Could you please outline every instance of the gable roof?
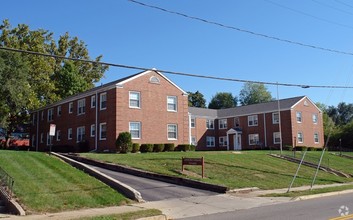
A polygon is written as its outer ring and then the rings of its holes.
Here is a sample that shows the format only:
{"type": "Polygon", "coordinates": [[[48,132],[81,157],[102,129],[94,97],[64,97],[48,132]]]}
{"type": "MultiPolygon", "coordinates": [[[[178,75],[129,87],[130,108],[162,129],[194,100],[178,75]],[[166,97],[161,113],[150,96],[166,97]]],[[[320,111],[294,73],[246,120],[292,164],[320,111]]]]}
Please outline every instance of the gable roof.
{"type": "MultiPolygon", "coordinates": [[[[189,107],[189,111],[191,115],[208,117],[213,118],[223,118],[235,116],[241,116],[262,113],[273,112],[278,111],[278,100],[268,102],[250,105],[242,106],[231,108],[215,110],[216,109],[197,108],[193,107],[189,107]]],[[[293,107],[299,102],[307,96],[300,96],[298,97],[288,98],[279,100],[280,110],[289,110],[293,107]]]]}
{"type": "Polygon", "coordinates": [[[157,73],[159,75],[178,89],[185,95],[187,95],[187,93],[161,73],[154,69],[150,70],[147,70],[128,76],[100,86],[97,86],[84,92],[73,95],[59,101],[35,110],[34,110],[30,112],[34,112],[49,108],[55,106],[74,101],[92,95],[106,91],[120,86],[120,87],[127,82],[128,82],[144,75],[153,72],[157,73]]]}

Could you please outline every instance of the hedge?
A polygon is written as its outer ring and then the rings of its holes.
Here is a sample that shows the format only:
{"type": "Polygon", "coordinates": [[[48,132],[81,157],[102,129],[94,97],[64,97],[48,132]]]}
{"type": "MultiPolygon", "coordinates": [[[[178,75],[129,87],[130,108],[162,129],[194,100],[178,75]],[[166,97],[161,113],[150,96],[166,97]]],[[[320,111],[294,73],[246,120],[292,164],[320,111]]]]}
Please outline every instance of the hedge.
{"type": "Polygon", "coordinates": [[[175,146],[174,143],[168,143],[164,144],[165,148],[164,146],[164,151],[174,151],[175,146]]]}
{"type": "Polygon", "coordinates": [[[153,144],[142,144],[140,147],[140,149],[141,153],[152,152],[153,150],[153,144]]]}
{"type": "Polygon", "coordinates": [[[162,152],[164,150],[165,146],[164,144],[154,144],[153,147],[153,152],[162,152]]]}
{"type": "Polygon", "coordinates": [[[140,144],[136,143],[133,143],[132,146],[132,151],[130,152],[135,153],[136,153],[140,151],[140,144]]]}

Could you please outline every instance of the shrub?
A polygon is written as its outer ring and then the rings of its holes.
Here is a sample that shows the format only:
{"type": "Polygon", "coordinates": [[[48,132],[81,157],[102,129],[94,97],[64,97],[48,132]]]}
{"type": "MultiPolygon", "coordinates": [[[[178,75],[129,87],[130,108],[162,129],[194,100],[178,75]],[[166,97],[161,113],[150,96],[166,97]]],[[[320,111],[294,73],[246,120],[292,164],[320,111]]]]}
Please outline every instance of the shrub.
{"type": "Polygon", "coordinates": [[[139,151],[140,151],[140,144],[136,143],[133,143],[132,146],[132,151],[130,152],[135,153],[139,151]]]}
{"type": "Polygon", "coordinates": [[[174,143],[168,143],[164,144],[164,151],[174,151],[175,146],[174,143]]]}
{"type": "Polygon", "coordinates": [[[153,144],[143,144],[140,146],[140,150],[142,154],[143,153],[152,152],[153,150],[153,144]]]}
{"type": "Polygon", "coordinates": [[[196,146],[191,144],[190,147],[190,151],[196,151],[196,146]]]}
{"type": "Polygon", "coordinates": [[[117,151],[120,151],[120,153],[124,153],[131,152],[132,148],[131,134],[128,132],[121,132],[116,140],[116,145],[117,151]]]}
{"type": "Polygon", "coordinates": [[[175,151],[189,151],[190,149],[190,145],[188,144],[182,144],[178,145],[175,149],[175,151]]]}
{"type": "Polygon", "coordinates": [[[89,143],[86,139],[86,141],[82,141],[78,143],[78,152],[87,152],[91,149],[89,147],[89,143]]]}
{"type": "Polygon", "coordinates": [[[164,150],[165,146],[164,144],[154,144],[153,147],[153,152],[162,152],[164,150]]]}

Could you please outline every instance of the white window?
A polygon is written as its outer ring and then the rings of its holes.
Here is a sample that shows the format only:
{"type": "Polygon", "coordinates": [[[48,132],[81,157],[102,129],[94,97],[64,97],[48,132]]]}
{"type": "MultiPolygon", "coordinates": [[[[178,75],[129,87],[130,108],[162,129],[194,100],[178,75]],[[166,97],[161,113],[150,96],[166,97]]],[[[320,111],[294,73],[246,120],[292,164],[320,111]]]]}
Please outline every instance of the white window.
{"type": "Polygon", "coordinates": [[[42,132],[40,135],[40,143],[44,143],[44,136],[42,132]]]}
{"type": "Polygon", "coordinates": [[[61,132],[62,131],[58,130],[56,132],[56,141],[60,141],[61,139],[61,132]]]}
{"type": "Polygon", "coordinates": [[[68,140],[72,140],[72,128],[68,128],[68,140]]]}
{"type": "Polygon", "coordinates": [[[94,95],[92,96],[91,97],[91,108],[95,108],[96,106],[96,96],[94,95]]]}
{"type": "Polygon", "coordinates": [[[107,127],[106,123],[100,123],[99,128],[99,139],[102,140],[106,140],[107,134],[107,127]]]}
{"type": "Polygon", "coordinates": [[[57,109],[57,116],[61,116],[62,111],[60,110],[62,110],[61,106],[58,106],[57,109]]]}
{"type": "Polygon", "coordinates": [[[212,119],[207,119],[206,122],[206,128],[209,129],[214,129],[214,120],[212,119]]]}
{"type": "Polygon", "coordinates": [[[175,111],[176,113],[177,109],[177,97],[175,96],[168,96],[167,99],[167,110],[170,111],[175,111]]]}
{"type": "Polygon", "coordinates": [[[318,114],[313,114],[312,117],[313,123],[316,124],[318,123],[318,114]]]}
{"type": "Polygon", "coordinates": [[[227,129],[227,119],[219,119],[219,129],[227,129]]]}
{"type": "Polygon", "coordinates": [[[273,143],[276,144],[280,144],[281,140],[281,137],[280,132],[274,132],[273,135],[273,143]]]}
{"type": "Polygon", "coordinates": [[[140,92],[129,92],[129,107],[132,108],[140,108],[140,92]]]}
{"type": "Polygon", "coordinates": [[[107,107],[107,94],[105,93],[101,93],[100,96],[100,110],[105,110],[107,107]]]}
{"type": "Polygon", "coordinates": [[[53,108],[49,109],[48,110],[48,114],[47,118],[48,122],[53,120],[53,116],[54,112],[53,108]]]}
{"type": "Polygon", "coordinates": [[[132,139],[140,139],[141,137],[141,122],[130,122],[129,125],[129,129],[131,136],[132,139]]]}
{"type": "Polygon", "coordinates": [[[298,123],[301,123],[302,121],[302,112],[298,112],[300,111],[296,112],[296,119],[298,123]]]}
{"type": "Polygon", "coordinates": [[[80,99],[82,100],[78,100],[78,107],[77,105],[78,111],[78,115],[84,114],[85,112],[85,99],[80,99]]]}
{"type": "Polygon", "coordinates": [[[255,145],[259,143],[259,134],[249,134],[249,145],[255,145]]]}
{"type": "Polygon", "coordinates": [[[73,102],[70,102],[69,105],[69,114],[73,113],[73,102]]]}
{"type": "Polygon", "coordinates": [[[206,136],[206,146],[209,147],[214,147],[215,145],[215,137],[213,136],[206,136]]]}
{"type": "Polygon", "coordinates": [[[177,136],[178,134],[177,129],[178,131],[177,126],[176,124],[169,124],[168,127],[168,140],[177,140],[177,136]]]}
{"type": "Polygon", "coordinates": [[[298,132],[297,135],[297,139],[298,143],[303,143],[303,133],[302,132],[298,132]]]}
{"type": "Polygon", "coordinates": [[[85,140],[85,127],[83,126],[79,127],[77,127],[77,137],[76,141],[79,142],[81,142],[85,140]]]}
{"type": "Polygon", "coordinates": [[[315,143],[319,143],[319,136],[318,132],[315,132],[314,135],[314,141],[315,143]]]}
{"type": "Polygon", "coordinates": [[[197,143],[196,138],[197,137],[193,136],[191,138],[191,144],[195,146],[197,146],[197,143]]]}
{"type": "Polygon", "coordinates": [[[228,145],[227,141],[227,137],[225,136],[221,136],[223,137],[219,137],[219,146],[227,146],[228,145]]]}
{"type": "Polygon", "coordinates": [[[47,146],[48,146],[52,145],[53,137],[54,136],[50,136],[48,132],[47,134],[47,146]]]}
{"type": "Polygon", "coordinates": [[[191,128],[195,128],[195,118],[191,118],[191,128]]]}
{"type": "Polygon", "coordinates": [[[273,124],[279,124],[279,113],[277,112],[273,113],[272,114],[272,118],[273,124]]]}
{"type": "Polygon", "coordinates": [[[90,135],[91,137],[95,137],[95,132],[96,128],[95,130],[95,124],[92,124],[90,127],[90,135]]]}
{"type": "Polygon", "coordinates": [[[256,115],[250,115],[252,116],[248,116],[248,126],[258,126],[258,116],[256,115]]]}

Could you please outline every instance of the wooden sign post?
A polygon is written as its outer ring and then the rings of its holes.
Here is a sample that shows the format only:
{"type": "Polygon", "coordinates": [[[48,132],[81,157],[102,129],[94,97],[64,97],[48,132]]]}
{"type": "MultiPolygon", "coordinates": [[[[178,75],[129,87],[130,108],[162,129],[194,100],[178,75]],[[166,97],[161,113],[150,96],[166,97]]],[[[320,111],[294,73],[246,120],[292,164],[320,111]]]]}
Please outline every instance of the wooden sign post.
{"type": "Polygon", "coordinates": [[[201,165],[202,167],[202,178],[204,178],[204,157],[198,158],[186,158],[182,157],[182,170],[184,173],[184,166],[187,165],[201,165]]]}

